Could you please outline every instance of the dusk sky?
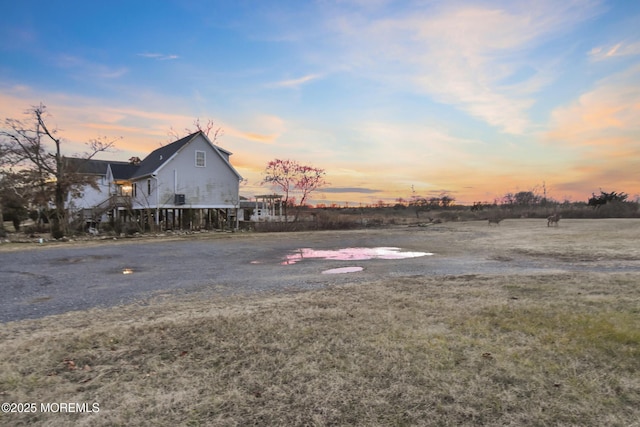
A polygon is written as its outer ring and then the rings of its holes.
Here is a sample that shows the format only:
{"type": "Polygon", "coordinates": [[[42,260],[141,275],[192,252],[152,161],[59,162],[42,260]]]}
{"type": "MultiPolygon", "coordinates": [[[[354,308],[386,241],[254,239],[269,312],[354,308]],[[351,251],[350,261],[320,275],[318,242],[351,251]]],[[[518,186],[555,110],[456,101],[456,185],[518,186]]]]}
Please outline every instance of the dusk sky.
{"type": "Polygon", "coordinates": [[[586,201],[593,191],[624,191],[634,200],[640,191],[640,1],[437,1],[337,0],[301,1],[24,1],[3,3],[0,15],[0,118],[22,118],[25,110],[42,102],[48,107],[50,124],[58,127],[69,155],[84,151],[82,143],[96,137],[121,138],[115,151],[99,157],[119,160],[140,157],[169,142],[171,127],[183,135],[197,117],[204,123],[211,118],[224,134],[215,142],[232,153],[231,162],[246,180],[240,194],[248,197],[273,191],[260,183],[267,162],[276,158],[291,159],[325,169],[330,185],[315,194],[313,202],[363,204],[409,199],[413,193],[429,198],[446,192],[460,203],[495,200],[508,192],[545,190],[554,200],[586,201]]]}

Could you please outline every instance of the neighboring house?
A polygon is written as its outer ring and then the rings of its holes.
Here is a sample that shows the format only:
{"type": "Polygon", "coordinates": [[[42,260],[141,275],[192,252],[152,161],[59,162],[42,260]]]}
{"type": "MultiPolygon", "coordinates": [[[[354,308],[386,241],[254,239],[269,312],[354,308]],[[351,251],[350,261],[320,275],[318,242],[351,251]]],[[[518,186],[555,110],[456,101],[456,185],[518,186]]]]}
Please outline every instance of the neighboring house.
{"type": "Polygon", "coordinates": [[[106,219],[106,215],[110,209],[117,208],[117,206],[110,206],[114,201],[112,196],[116,194],[115,182],[113,170],[120,171],[128,168],[132,172],[131,164],[124,162],[97,160],[91,159],[65,158],[65,167],[70,171],[90,177],[91,183],[86,184],[79,188],[74,188],[68,196],[66,208],[77,216],[92,222],[106,219]]]}
{"type": "MultiPolygon", "coordinates": [[[[100,191],[100,195],[104,196],[99,202],[95,196],[85,203],[100,211],[103,207],[113,215],[129,213],[130,217],[125,219],[137,221],[140,226],[154,224],[165,229],[186,228],[198,228],[209,224],[219,228],[231,226],[237,229],[239,201],[239,185],[242,178],[229,161],[231,153],[213,144],[203,132],[199,131],[155,150],[139,163],[109,162],[104,174],[104,179],[108,192],[100,191]]],[[[78,206],[74,198],[73,203],[78,206]]]]}

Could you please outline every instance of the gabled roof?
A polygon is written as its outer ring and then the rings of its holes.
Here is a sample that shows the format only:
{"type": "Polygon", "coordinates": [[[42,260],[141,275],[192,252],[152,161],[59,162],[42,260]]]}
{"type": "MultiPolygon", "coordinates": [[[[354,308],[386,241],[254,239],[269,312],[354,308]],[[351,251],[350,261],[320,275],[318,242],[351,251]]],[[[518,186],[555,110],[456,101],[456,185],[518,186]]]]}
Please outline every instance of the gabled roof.
{"type": "Polygon", "coordinates": [[[178,151],[200,132],[195,133],[187,136],[174,142],[156,149],[144,158],[131,178],[137,178],[150,175],[158,169],[163,164],[168,160],[178,151]]]}
{"type": "Polygon", "coordinates": [[[112,172],[113,178],[117,180],[127,180],[131,178],[136,172],[139,167],[140,166],[135,164],[124,162],[108,162],[112,172]]]}
{"type": "Polygon", "coordinates": [[[135,179],[151,175],[159,169],[162,165],[168,161],[181,149],[189,143],[197,136],[201,134],[213,149],[235,174],[240,178],[242,178],[229,162],[228,156],[232,153],[224,149],[213,144],[202,131],[198,131],[167,145],[161,147],[153,151],[138,164],[134,164],[130,162],[100,160],[65,157],[67,168],[70,172],[78,173],[88,175],[106,176],[109,166],[114,179],[119,180],[135,179]]]}
{"type": "Polygon", "coordinates": [[[240,178],[238,173],[229,162],[220,152],[224,152],[227,156],[231,154],[230,152],[214,145],[202,131],[198,131],[174,142],[159,148],[150,153],[147,157],[144,158],[131,178],[134,179],[152,175],[155,172],[166,162],[170,160],[177,152],[193,140],[198,135],[202,135],[206,140],[235,174],[240,178]]]}
{"type": "Polygon", "coordinates": [[[77,173],[85,175],[93,175],[106,176],[108,165],[116,163],[128,164],[125,162],[117,162],[101,160],[77,158],[73,157],[64,157],[65,166],[67,171],[73,173],[77,173]]]}

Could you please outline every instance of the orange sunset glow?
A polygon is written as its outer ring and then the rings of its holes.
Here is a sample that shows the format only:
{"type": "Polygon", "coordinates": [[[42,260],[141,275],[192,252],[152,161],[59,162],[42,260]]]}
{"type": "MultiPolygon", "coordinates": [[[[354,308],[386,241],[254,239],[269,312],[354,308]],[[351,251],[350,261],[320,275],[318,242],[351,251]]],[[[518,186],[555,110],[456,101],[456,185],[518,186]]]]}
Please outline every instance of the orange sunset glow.
{"type": "Polygon", "coordinates": [[[640,193],[640,38],[636,27],[640,13],[640,3],[617,1],[536,2],[427,2],[324,2],[281,2],[243,6],[224,2],[202,3],[200,7],[164,3],[150,11],[141,5],[127,5],[127,22],[116,19],[125,4],[89,4],[81,8],[64,8],[40,1],[38,7],[14,3],[2,17],[0,72],[0,118],[22,119],[28,107],[44,103],[65,145],[65,154],[82,153],[86,142],[97,137],[120,138],[113,152],[102,153],[99,158],[118,160],[141,157],[172,140],[171,133],[186,134],[196,120],[212,120],[222,131],[216,143],[232,153],[231,162],[245,180],[240,193],[247,198],[273,190],[260,184],[267,161],[288,158],[325,169],[328,185],[314,194],[312,203],[359,205],[447,193],[460,204],[500,199],[505,193],[545,189],[553,200],[586,201],[593,191],[624,191],[635,201],[640,193]],[[175,28],[174,22],[190,22],[189,28],[175,28]]]}

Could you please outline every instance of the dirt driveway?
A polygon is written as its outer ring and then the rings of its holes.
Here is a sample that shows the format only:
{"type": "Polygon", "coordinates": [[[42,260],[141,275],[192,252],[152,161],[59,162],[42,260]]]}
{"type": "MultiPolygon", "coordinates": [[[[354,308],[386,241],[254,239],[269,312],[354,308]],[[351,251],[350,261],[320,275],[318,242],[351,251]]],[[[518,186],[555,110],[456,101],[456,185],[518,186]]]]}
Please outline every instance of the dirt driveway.
{"type": "Polygon", "coordinates": [[[218,294],[292,291],[345,283],[366,283],[376,278],[424,275],[513,274],[540,274],[580,271],[617,272],[622,271],[640,271],[640,220],[561,220],[559,227],[547,227],[545,220],[505,220],[498,226],[488,226],[485,221],[438,224],[427,227],[401,227],[347,231],[288,233],[209,233],[171,239],[135,239],[22,247],[0,248],[0,287],[2,294],[0,305],[0,321],[5,322],[103,306],[114,306],[197,291],[218,294]],[[349,248],[391,248],[399,248],[398,253],[419,252],[433,254],[402,259],[344,259],[300,258],[301,249],[334,250],[349,248]],[[343,267],[361,267],[361,271],[342,274],[322,274],[328,270],[343,267]],[[297,262],[283,263],[292,255],[297,262]]]}

